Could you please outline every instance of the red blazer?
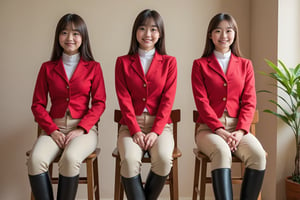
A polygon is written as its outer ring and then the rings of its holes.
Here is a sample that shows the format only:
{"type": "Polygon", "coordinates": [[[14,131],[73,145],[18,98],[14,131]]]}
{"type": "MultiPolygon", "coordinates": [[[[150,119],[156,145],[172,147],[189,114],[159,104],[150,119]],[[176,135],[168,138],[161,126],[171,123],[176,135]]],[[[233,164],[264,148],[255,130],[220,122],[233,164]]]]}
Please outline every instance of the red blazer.
{"type": "Polygon", "coordinates": [[[37,122],[46,133],[50,135],[54,131],[58,129],[52,118],[62,118],[65,114],[67,109],[69,109],[70,113],[73,118],[81,119],[78,125],[84,129],[88,133],[91,127],[95,125],[99,119],[105,108],[105,103],[106,97],[105,88],[102,71],[99,63],[94,61],[89,61],[87,62],[80,59],[77,67],[70,80],[67,79],[63,64],[62,59],[55,61],[50,61],[43,63],[39,72],[37,79],[33,97],[32,105],[31,109],[37,122]],[[51,106],[49,114],[46,109],[48,100],[48,93],[51,100],[51,106]],[[90,99],[91,97],[91,108],[89,108],[90,99]]]}
{"type": "Polygon", "coordinates": [[[170,115],[175,97],[177,77],[177,63],[175,58],[167,55],[160,55],[156,51],[146,77],[144,74],[140,59],[138,54],[132,55],[127,55],[117,58],[115,72],[115,85],[119,103],[123,118],[121,119],[120,123],[127,125],[130,131],[131,135],[135,134],[141,130],[136,120],[136,116],[140,115],[143,113],[145,106],[148,110],[150,115],[155,115],[156,117],[151,131],[160,135],[167,123],[171,123],[170,115]]]}
{"type": "Polygon", "coordinates": [[[228,66],[227,73],[225,75],[214,54],[213,54],[208,57],[201,58],[194,61],[192,71],[192,85],[194,98],[198,112],[200,114],[198,122],[207,124],[213,131],[220,127],[224,127],[218,119],[223,115],[225,108],[226,108],[230,117],[238,118],[238,122],[236,130],[242,129],[248,132],[254,115],[256,104],[256,97],[254,73],[252,64],[250,60],[236,56],[232,54],[228,66]]]}

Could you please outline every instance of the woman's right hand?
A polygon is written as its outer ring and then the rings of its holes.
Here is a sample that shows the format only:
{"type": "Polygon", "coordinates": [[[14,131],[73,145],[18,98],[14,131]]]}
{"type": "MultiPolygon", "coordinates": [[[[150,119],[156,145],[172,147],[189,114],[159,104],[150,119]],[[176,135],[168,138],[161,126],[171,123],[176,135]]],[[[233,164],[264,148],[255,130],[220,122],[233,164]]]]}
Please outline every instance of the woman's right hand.
{"type": "Polygon", "coordinates": [[[145,145],[144,139],[145,135],[145,134],[141,132],[138,132],[134,134],[133,137],[133,141],[137,144],[143,149],[144,149],[145,145]]]}
{"type": "Polygon", "coordinates": [[[55,130],[55,131],[51,133],[51,136],[52,138],[61,149],[63,149],[65,145],[65,135],[61,132],[59,130],[55,130]]]}

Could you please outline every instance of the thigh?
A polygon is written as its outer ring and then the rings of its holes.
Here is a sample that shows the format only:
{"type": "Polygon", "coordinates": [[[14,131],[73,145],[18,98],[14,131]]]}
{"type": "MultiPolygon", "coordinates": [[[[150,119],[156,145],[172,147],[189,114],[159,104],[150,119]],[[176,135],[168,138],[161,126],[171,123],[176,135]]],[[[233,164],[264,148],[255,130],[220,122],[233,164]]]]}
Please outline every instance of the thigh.
{"type": "Polygon", "coordinates": [[[88,134],[85,134],[77,137],[71,140],[70,142],[65,148],[61,157],[61,159],[65,159],[63,158],[68,157],[68,159],[73,159],[79,162],[81,162],[95,150],[97,146],[98,140],[98,131],[96,126],[93,126],[90,130],[88,134]]]}
{"type": "Polygon", "coordinates": [[[42,167],[46,172],[49,169],[46,169],[55,158],[61,153],[61,149],[59,147],[50,136],[46,135],[43,135],[39,136],[34,145],[31,151],[31,153],[27,161],[28,169],[30,175],[34,175],[42,173],[43,172],[40,171],[42,167]],[[43,167],[40,166],[43,165],[43,167]]]}
{"type": "Polygon", "coordinates": [[[244,135],[239,144],[237,150],[237,151],[233,153],[242,160],[245,164],[245,166],[254,169],[260,170],[264,170],[266,165],[266,154],[261,144],[255,136],[250,133],[249,133],[245,135],[244,135]]]}
{"type": "Polygon", "coordinates": [[[141,159],[143,155],[143,151],[139,145],[134,142],[132,137],[130,134],[128,127],[125,125],[121,125],[118,135],[117,146],[121,159],[121,161],[125,159],[131,158],[135,158],[137,160],[141,160],[141,159]]]}
{"type": "Polygon", "coordinates": [[[152,147],[149,151],[151,156],[151,162],[155,162],[155,160],[158,160],[164,157],[173,159],[172,158],[172,156],[174,148],[173,126],[173,125],[174,124],[166,124],[162,133],[158,137],[156,141],[152,147]]]}

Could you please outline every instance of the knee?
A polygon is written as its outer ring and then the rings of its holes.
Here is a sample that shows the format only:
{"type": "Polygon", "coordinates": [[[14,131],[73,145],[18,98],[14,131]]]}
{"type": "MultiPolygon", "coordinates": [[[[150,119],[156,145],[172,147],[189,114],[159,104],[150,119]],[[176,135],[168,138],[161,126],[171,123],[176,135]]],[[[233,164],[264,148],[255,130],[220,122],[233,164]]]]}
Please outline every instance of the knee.
{"type": "Polygon", "coordinates": [[[58,163],[59,171],[60,174],[64,176],[74,176],[79,174],[81,163],[82,161],[78,159],[79,158],[75,155],[70,153],[64,153],[61,157],[58,163]]]}
{"type": "Polygon", "coordinates": [[[135,176],[139,174],[140,172],[141,161],[134,157],[130,156],[128,156],[121,160],[121,174],[123,177],[130,178],[135,176]]]}
{"type": "Polygon", "coordinates": [[[33,154],[28,158],[27,162],[28,170],[28,174],[31,175],[35,175],[47,172],[49,167],[49,162],[47,162],[43,156],[38,154],[33,154]]]}
{"type": "Polygon", "coordinates": [[[266,152],[263,150],[259,151],[253,152],[249,159],[248,160],[248,164],[247,162],[246,167],[248,167],[252,169],[261,170],[265,170],[266,166],[266,152]]]}
{"type": "Polygon", "coordinates": [[[151,169],[154,173],[159,175],[161,176],[165,176],[169,174],[171,170],[173,161],[172,155],[168,155],[164,154],[159,156],[155,159],[152,158],[152,165],[151,169]]]}

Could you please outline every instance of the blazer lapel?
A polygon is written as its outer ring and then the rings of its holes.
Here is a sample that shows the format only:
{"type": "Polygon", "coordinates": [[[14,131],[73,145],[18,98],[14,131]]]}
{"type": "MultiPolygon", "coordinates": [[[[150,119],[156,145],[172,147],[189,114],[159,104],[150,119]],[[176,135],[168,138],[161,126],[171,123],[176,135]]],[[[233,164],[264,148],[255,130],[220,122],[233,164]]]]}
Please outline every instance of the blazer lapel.
{"type": "Polygon", "coordinates": [[[82,72],[86,69],[86,65],[88,65],[88,62],[84,61],[85,60],[80,59],[78,64],[70,80],[70,82],[77,79],[78,76],[82,76],[82,74],[86,74],[82,72]]]}
{"type": "Polygon", "coordinates": [[[213,53],[207,58],[208,66],[222,77],[226,80],[226,77],[217,59],[213,53]]]}
{"type": "Polygon", "coordinates": [[[236,77],[235,69],[236,71],[236,67],[234,66],[239,66],[239,58],[233,54],[231,54],[231,56],[230,61],[229,61],[227,70],[226,77],[229,77],[234,73],[236,77]]]}
{"type": "Polygon", "coordinates": [[[139,56],[140,55],[136,54],[132,56],[131,55],[132,64],[133,65],[131,65],[135,72],[139,75],[141,79],[145,81],[145,77],[144,72],[142,68],[141,63],[139,57],[139,56]]]}
{"type": "Polygon", "coordinates": [[[162,67],[161,63],[163,59],[162,55],[158,54],[156,50],[155,53],[151,63],[149,67],[149,69],[146,75],[146,77],[151,77],[153,73],[155,76],[156,72],[161,65],[162,67]]]}
{"type": "Polygon", "coordinates": [[[58,73],[67,83],[68,81],[68,79],[66,74],[65,71],[63,64],[62,59],[59,59],[57,63],[57,64],[54,69],[56,73],[58,73]]]}

